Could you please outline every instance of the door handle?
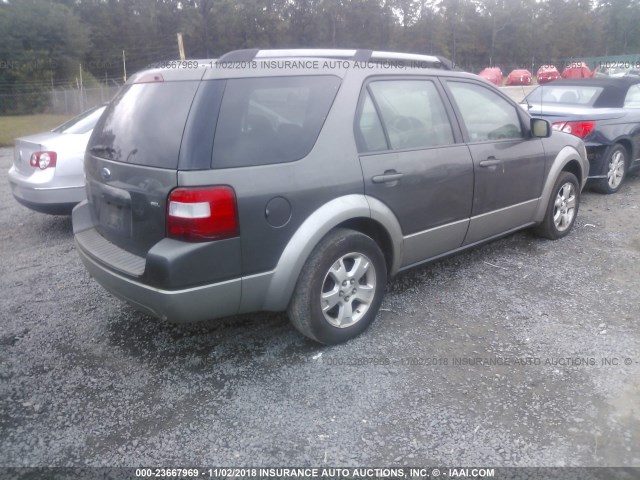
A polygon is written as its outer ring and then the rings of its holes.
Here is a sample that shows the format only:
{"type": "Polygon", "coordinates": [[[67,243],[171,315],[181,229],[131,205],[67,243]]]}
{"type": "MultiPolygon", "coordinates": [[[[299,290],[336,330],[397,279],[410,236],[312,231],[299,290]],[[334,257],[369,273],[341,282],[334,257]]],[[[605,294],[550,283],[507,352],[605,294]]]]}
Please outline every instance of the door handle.
{"type": "Polygon", "coordinates": [[[396,182],[401,179],[404,175],[403,173],[399,173],[394,170],[390,170],[381,175],[377,175],[372,178],[372,182],[376,184],[387,183],[391,183],[396,182]]]}
{"type": "Polygon", "coordinates": [[[494,157],[490,157],[486,160],[480,161],[479,165],[481,166],[479,167],[490,167],[498,165],[501,163],[501,160],[497,159],[494,157]]]}

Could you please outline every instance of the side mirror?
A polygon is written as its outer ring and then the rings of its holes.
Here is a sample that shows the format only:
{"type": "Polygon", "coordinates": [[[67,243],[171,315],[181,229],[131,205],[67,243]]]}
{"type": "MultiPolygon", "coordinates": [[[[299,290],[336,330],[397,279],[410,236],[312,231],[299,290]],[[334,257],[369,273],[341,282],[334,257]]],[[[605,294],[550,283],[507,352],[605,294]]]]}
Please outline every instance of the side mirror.
{"type": "Polygon", "coordinates": [[[531,128],[532,136],[536,138],[547,138],[551,136],[552,130],[550,123],[547,120],[535,118],[531,118],[531,128]]]}

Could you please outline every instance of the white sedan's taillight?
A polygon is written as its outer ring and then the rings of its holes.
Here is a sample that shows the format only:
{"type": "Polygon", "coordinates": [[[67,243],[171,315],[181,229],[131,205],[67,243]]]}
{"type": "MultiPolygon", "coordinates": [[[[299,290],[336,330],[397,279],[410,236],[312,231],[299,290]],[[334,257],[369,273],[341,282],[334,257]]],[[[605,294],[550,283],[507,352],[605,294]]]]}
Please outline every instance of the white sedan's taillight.
{"type": "Polygon", "coordinates": [[[168,237],[186,241],[197,242],[217,240],[239,236],[239,226],[235,194],[232,188],[225,186],[207,187],[179,188],[172,191],[169,197],[167,207],[167,233],[168,237]]]}
{"type": "Polygon", "coordinates": [[[56,165],[57,156],[56,152],[50,151],[40,151],[32,153],[30,160],[30,164],[32,167],[39,168],[43,170],[50,167],[55,167],[56,165]]]}

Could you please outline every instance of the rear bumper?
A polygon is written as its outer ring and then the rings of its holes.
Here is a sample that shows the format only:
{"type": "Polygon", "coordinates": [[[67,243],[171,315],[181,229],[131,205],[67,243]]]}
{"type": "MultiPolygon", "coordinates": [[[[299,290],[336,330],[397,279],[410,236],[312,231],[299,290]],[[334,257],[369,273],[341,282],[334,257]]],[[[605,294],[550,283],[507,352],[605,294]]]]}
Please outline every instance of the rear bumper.
{"type": "Polygon", "coordinates": [[[192,277],[197,277],[197,264],[193,264],[194,253],[200,264],[207,266],[206,252],[207,244],[183,245],[179,242],[167,239],[157,244],[167,248],[152,249],[145,259],[123,251],[105,239],[101,242],[95,242],[95,235],[85,236],[92,228],[92,220],[86,200],[73,210],[74,237],[76,248],[84,265],[97,282],[119,299],[124,300],[138,310],[175,323],[185,323],[230,316],[238,313],[242,289],[242,275],[227,278],[221,281],[201,281],[194,286],[169,288],[148,284],[152,280],[157,281],[159,277],[182,277],[191,271],[192,277]]]}
{"type": "Polygon", "coordinates": [[[241,291],[241,279],[234,279],[214,284],[178,290],[165,290],[149,286],[113,271],[92,258],[76,241],[76,247],[82,261],[93,278],[108,291],[118,298],[127,302],[137,309],[162,319],[177,323],[186,323],[228,316],[236,314],[238,310],[241,291]]]}
{"type": "Polygon", "coordinates": [[[13,196],[18,202],[31,209],[39,212],[53,214],[70,214],[74,206],[86,198],[86,194],[84,185],[81,181],[76,185],[56,185],[54,181],[42,183],[31,182],[29,177],[22,175],[13,167],[8,172],[9,182],[13,196]]]}

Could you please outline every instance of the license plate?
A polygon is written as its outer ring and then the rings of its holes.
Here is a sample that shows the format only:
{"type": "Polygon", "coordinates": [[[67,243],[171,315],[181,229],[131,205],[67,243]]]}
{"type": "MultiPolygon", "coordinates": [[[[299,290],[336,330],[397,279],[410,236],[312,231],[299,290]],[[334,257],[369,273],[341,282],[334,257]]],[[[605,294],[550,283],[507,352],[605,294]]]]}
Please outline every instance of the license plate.
{"type": "Polygon", "coordinates": [[[126,236],[130,238],[131,232],[131,216],[130,209],[125,207],[120,206],[109,203],[103,203],[100,216],[102,225],[109,229],[126,236]]]}

